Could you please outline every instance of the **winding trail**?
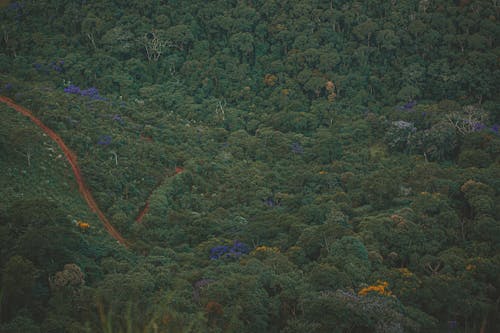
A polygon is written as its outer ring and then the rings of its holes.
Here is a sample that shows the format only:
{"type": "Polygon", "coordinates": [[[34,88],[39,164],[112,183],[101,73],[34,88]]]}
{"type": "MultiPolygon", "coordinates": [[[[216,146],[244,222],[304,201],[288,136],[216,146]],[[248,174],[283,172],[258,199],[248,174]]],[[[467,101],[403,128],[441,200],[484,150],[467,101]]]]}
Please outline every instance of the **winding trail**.
{"type": "Polygon", "coordinates": [[[97,214],[109,234],[120,243],[128,247],[130,245],[116,229],[112,225],[98,206],[90,191],[84,181],[79,167],[77,161],[77,156],[71,149],[67,147],[61,137],[45,125],[27,109],[17,104],[9,98],[0,95],[0,102],[4,103],[11,108],[27,117],[47,134],[51,139],[57,143],[64,153],[71,166],[79,187],[79,191],[87,203],[90,209],[97,214]]]}
{"type": "MultiPolygon", "coordinates": [[[[139,213],[136,218],[136,222],[138,223],[142,223],[142,220],[144,216],[148,213],[149,209],[149,203],[150,199],[154,192],[158,187],[162,185],[165,180],[165,178],[157,184],[150,193],[147,199],[145,204],[142,209],[139,213]]],[[[181,173],[185,170],[181,167],[175,166],[175,171],[173,175],[176,175],[181,173]]]]}

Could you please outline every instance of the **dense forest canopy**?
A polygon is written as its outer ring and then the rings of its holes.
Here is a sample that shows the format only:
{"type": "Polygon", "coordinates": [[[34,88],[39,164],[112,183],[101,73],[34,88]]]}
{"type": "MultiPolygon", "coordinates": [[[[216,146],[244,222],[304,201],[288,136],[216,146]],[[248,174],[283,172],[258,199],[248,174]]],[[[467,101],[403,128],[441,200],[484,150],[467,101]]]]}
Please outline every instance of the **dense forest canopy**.
{"type": "Polygon", "coordinates": [[[55,0],[0,1],[0,94],[23,106],[60,137],[73,152],[87,186],[105,216],[128,241],[125,247],[109,236],[95,211],[88,207],[71,166],[60,146],[38,127],[6,104],[0,102],[0,243],[0,332],[320,332],[500,332],[500,47],[500,2],[493,0],[348,1],[290,0],[141,0],[55,0]]]}

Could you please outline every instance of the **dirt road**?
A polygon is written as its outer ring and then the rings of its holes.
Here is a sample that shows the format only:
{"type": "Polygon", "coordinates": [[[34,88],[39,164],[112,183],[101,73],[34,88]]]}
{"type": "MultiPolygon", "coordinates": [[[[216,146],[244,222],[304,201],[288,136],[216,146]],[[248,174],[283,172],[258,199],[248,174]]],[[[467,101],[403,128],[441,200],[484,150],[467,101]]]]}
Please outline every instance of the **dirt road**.
{"type": "Polygon", "coordinates": [[[47,134],[51,139],[57,143],[64,153],[72,169],[79,187],[79,191],[87,203],[90,209],[97,214],[98,218],[100,219],[108,233],[120,243],[128,247],[129,245],[127,241],[122,236],[112,225],[98,206],[90,191],[86,185],[83,179],[79,166],[78,166],[76,154],[70,149],[66,145],[60,136],[45,125],[27,109],[17,104],[9,98],[0,95],[0,102],[4,103],[16,111],[27,117],[47,134]]]}

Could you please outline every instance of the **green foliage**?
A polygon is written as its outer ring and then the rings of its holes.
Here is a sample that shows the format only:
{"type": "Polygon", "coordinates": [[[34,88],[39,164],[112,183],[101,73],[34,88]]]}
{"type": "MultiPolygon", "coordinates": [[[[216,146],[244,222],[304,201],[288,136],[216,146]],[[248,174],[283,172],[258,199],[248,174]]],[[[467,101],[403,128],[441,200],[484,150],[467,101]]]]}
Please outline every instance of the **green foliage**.
{"type": "Polygon", "coordinates": [[[0,158],[0,267],[2,274],[0,332],[428,332],[456,322],[462,332],[498,331],[500,215],[500,138],[498,134],[498,14],[492,1],[418,2],[281,1],[79,1],[0,1],[0,94],[31,110],[75,152],[83,177],[103,212],[132,244],[128,250],[113,242],[79,193],[71,168],[57,145],[28,120],[1,103],[0,158]],[[229,260],[210,260],[210,248],[238,241],[250,245],[250,254],[229,260]],[[387,281],[391,296],[355,294],[378,280],[387,281]],[[97,89],[102,99],[63,92],[69,85],[97,89]],[[72,220],[90,223],[87,230],[78,229],[72,220]],[[82,272],[72,281],[68,264],[82,272]],[[55,277],[66,279],[54,287],[55,277]]]}
{"type": "Polygon", "coordinates": [[[387,208],[392,204],[392,200],[399,194],[400,188],[400,184],[397,178],[393,176],[391,176],[389,172],[385,170],[380,170],[382,171],[377,171],[365,178],[362,187],[368,200],[370,204],[377,208],[387,208]]]}
{"type": "Polygon", "coordinates": [[[23,332],[30,333],[37,333],[41,332],[39,327],[31,318],[23,316],[24,315],[19,315],[9,322],[4,324],[0,325],[2,332],[11,333],[19,333],[23,332]]]}
{"type": "Polygon", "coordinates": [[[12,318],[19,309],[29,305],[31,301],[37,275],[37,270],[32,261],[17,255],[10,258],[6,263],[2,271],[2,290],[4,290],[2,297],[2,308],[3,310],[2,317],[8,318],[12,318]]]}

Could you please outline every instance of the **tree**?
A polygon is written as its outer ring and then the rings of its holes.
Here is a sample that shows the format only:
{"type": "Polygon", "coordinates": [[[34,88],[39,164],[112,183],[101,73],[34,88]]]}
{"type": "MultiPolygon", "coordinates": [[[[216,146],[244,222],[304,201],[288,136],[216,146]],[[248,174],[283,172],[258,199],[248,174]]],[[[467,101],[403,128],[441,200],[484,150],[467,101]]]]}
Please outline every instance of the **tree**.
{"type": "Polygon", "coordinates": [[[41,332],[39,327],[34,320],[21,314],[17,316],[9,322],[4,324],[0,324],[0,331],[7,333],[17,333],[21,332],[26,333],[39,333],[41,332]]]}
{"type": "Polygon", "coordinates": [[[353,32],[356,37],[361,41],[365,42],[366,41],[368,47],[370,47],[370,44],[371,38],[375,32],[378,28],[378,27],[377,23],[370,19],[367,19],[367,20],[353,28],[353,32]]]}
{"type": "Polygon", "coordinates": [[[378,45],[379,48],[385,52],[389,52],[394,53],[394,51],[398,49],[400,45],[400,40],[399,38],[393,30],[389,29],[383,29],[385,30],[381,30],[376,33],[376,38],[378,45]]]}
{"type": "Polygon", "coordinates": [[[11,146],[16,152],[25,155],[28,167],[32,166],[31,165],[32,159],[35,153],[40,152],[39,148],[39,144],[41,137],[39,133],[36,129],[27,127],[21,127],[16,129],[10,134],[10,138],[11,146]]]}
{"type": "Polygon", "coordinates": [[[362,187],[365,192],[368,202],[378,209],[386,208],[390,206],[394,198],[398,196],[400,189],[400,181],[395,175],[383,170],[379,170],[371,174],[363,180],[362,187]]]}
{"type": "Polygon", "coordinates": [[[145,49],[147,58],[149,62],[157,62],[160,57],[165,51],[169,45],[169,41],[165,37],[164,32],[154,30],[144,34],[140,40],[143,45],[145,49]]]}
{"type": "Polygon", "coordinates": [[[458,146],[458,142],[454,128],[448,123],[442,122],[434,125],[429,129],[413,132],[408,139],[408,144],[410,151],[420,153],[424,155],[425,159],[430,161],[450,159],[454,157],[458,146]]]}
{"type": "Polygon", "coordinates": [[[312,148],[312,154],[314,159],[321,163],[326,164],[331,163],[336,160],[338,160],[342,157],[343,151],[342,144],[340,144],[340,139],[332,129],[328,128],[321,128],[315,132],[313,137],[314,141],[314,145],[312,148]]]}
{"type": "Polygon", "coordinates": [[[2,319],[3,320],[13,317],[21,307],[30,306],[33,295],[33,290],[37,276],[38,271],[34,264],[29,260],[19,255],[15,255],[10,258],[5,265],[2,271],[2,286],[3,298],[1,299],[2,319]]]}
{"type": "Polygon", "coordinates": [[[487,113],[483,110],[473,105],[469,105],[464,107],[461,111],[454,111],[449,113],[446,117],[449,123],[456,129],[459,134],[464,135],[480,130],[485,123],[487,119],[487,113]]]}
{"type": "Polygon", "coordinates": [[[246,63],[247,62],[253,62],[254,46],[254,38],[250,33],[246,32],[237,33],[232,35],[229,40],[229,44],[235,53],[239,55],[240,62],[243,62],[244,59],[246,63]]]}
{"type": "Polygon", "coordinates": [[[168,47],[173,48],[180,51],[188,52],[194,40],[195,40],[190,27],[186,25],[180,25],[172,26],[165,31],[165,37],[168,41],[168,47]]]}
{"type": "Polygon", "coordinates": [[[352,287],[359,285],[361,283],[366,281],[370,272],[371,268],[368,256],[368,252],[364,244],[359,238],[352,236],[344,236],[330,245],[329,246],[329,255],[324,258],[324,262],[332,263],[341,271],[346,273],[350,280],[352,287]]]}
{"type": "MultiPolygon", "coordinates": [[[[102,37],[100,41],[104,48],[108,53],[121,60],[126,60],[130,58],[135,53],[137,49],[136,42],[137,39],[132,32],[125,27],[120,26],[116,26],[105,33],[102,37]]],[[[88,32],[87,35],[93,47],[96,49],[97,47],[95,43],[93,32],[88,32]]]]}
{"type": "Polygon", "coordinates": [[[103,21],[92,13],[89,13],[83,20],[81,25],[82,37],[87,43],[89,43],[92,49],[95,50],[98,48],[98,42],[103,34],[105,25],[103,21]]]}

